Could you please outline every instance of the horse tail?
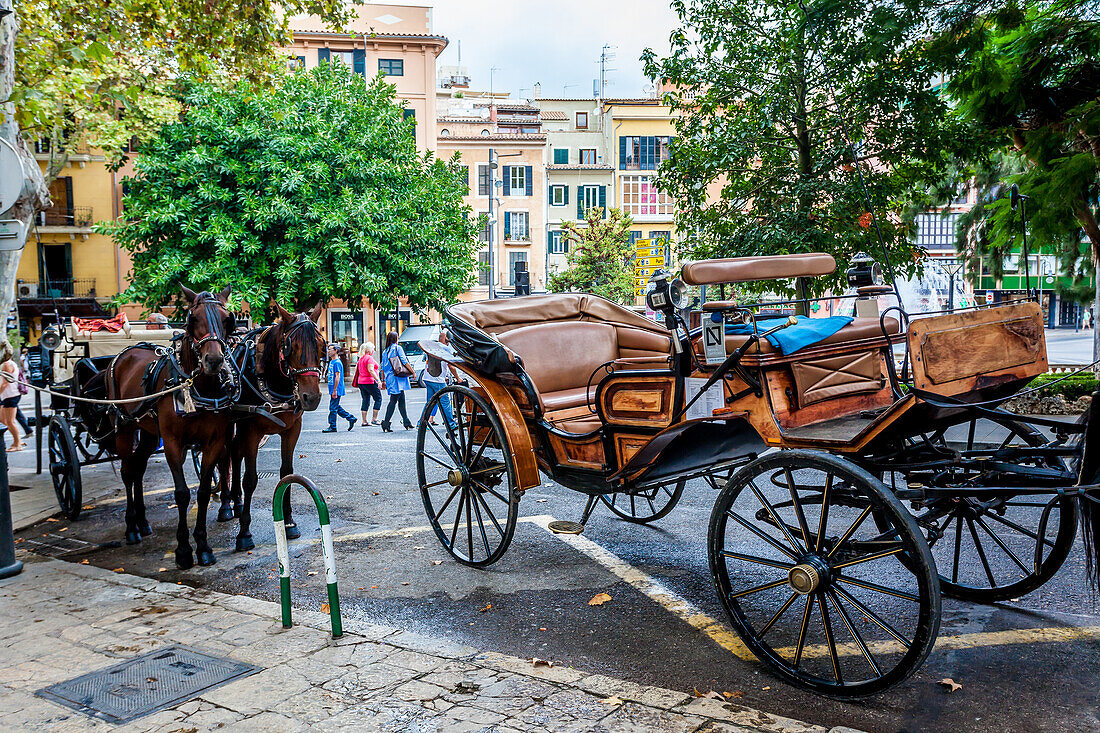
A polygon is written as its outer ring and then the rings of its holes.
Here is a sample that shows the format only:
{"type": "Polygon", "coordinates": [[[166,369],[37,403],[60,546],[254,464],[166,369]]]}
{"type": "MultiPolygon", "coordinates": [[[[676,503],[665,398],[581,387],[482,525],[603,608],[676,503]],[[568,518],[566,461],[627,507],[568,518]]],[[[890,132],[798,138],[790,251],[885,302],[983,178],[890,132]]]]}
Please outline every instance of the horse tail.
{"type": "MultiPolygon", "coordinates": [[[[1081,490],[1079,498],[1087,576],[1096,591],[1100,594],[1100,490],[1081,490]]],[[[1096,484],[1100,481],[1100,390],[1093,394],[1086,418],[1078,485],[1096,484]]]]}

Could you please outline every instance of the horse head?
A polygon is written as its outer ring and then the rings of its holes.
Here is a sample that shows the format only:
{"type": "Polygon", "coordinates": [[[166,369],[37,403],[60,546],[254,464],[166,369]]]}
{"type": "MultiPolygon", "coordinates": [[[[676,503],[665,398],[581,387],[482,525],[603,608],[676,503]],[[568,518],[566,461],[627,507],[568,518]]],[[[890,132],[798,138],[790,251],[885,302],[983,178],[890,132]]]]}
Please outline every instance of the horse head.
{"type": "Polygon", "coordinates": [[[182,291],[188,303],[188,317],[186,327],[186,334],[203,373],[208,376],[216,375],[224,366],[228,347],[228,338],[235,328],[235,321],[226,304],[232,288],[228,286],[216,294],[206,291],[198,293],[181,286],[182,291]]]}
{"type": "Polygon", "coordinates": [[[326,344],[317,323],[322,311],[322,304],[318,303],[310,312],[294,314],[275,304],[278,314],[279,367],[283,375],[293,381],[295,393],[306,411],[316,410],[321,400],[321,378],[325,371],[325,354],[326,344]]]}

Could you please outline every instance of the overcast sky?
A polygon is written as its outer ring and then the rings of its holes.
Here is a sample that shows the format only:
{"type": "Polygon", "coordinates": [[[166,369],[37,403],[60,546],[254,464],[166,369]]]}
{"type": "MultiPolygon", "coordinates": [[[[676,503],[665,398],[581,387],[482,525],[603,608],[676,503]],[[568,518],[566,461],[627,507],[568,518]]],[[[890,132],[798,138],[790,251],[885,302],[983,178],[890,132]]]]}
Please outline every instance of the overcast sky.
{"type": "Polygon", "coordinates": [[[510,0],[434,0],[434,33],[448,37],[449,45],[439,59],[439,66],[457,64],[460,40],[462,65],[468,69],[473,89],[490,89],[489,68],[498,67],[493,74],[493,90],[506,90],[523,97],[530,97],[533,82],[541,82],[543,97],[592,97],[592,81],[599,76],[598,60],[604,43],[616,46],[608,75],[607,96],[633,96],[641,94],[648,80],[643,75],[639,58],[646,45],[660,52],[667,51],[669,33],[678,23],[666,0],[510,0]]]}

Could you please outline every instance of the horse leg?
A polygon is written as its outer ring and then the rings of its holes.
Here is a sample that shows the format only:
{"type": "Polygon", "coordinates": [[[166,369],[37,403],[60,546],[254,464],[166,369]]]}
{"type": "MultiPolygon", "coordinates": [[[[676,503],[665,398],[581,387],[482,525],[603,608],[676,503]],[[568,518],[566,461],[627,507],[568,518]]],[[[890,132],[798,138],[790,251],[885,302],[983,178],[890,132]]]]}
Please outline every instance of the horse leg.
{"type": "Polygon", "coordinates": [[[117,430],[115,437],[115,451],[121,462],[120,473],[126,492],[125,524],[126,522],[125,538],[127,544],[137,544],[142,540],[136,523],[137,510],[134,492],[133,469],[133,430],[117,430]]]}
{"type": "Polygon", "coordinates": [[[208,543],[207,528],[207,512],[212,489],[214,468],[222,461],[222,455],[227,449],[224,443],[216,440],[209,440],[204,447],[201,468],[200,483],[197,496],[197,515],[194,533],[196,556],[199,564],[205,566],[213,565],[216,561],[214,554],[208,543]]]}
{"type": "MultiPolygon", "coordinates": [[[[225,463],[230,467],[232,478],[232,485],[231,485],[234,515],[238,518],[242,516],[244,510],[241,481],[241,468],[242,454],[245,444],[242,432],[244,428],[237,426],[237,439],[229,444],[232,450],[230,454],[225,457],[225,463]]],[[[259,443],[256,448],[252,449],[252,454],[255,455],[259,443]]]]}
{"type": "Polygon", "coordinates": [[[194,558],[189,539],[187,524],[187,514],[190,497],[190,490],[187,485],[183,469],[183,449],[178,439],[174,437],[166,430],[162,430],[164,446],[164,454],[172,475],[175,489],[174,494],[178,512],[177,536],[177,547],[175,553],[176,562],[178,567],[185,570],[194,566],[194,558]]]}
{"type": "Polygon", "coordinates": [[[235,477],[239,470],[242,457],[244,464],[243,487],[243,506],[240,521],[239,532],[236,543],[236,551],[247,551],[255,547],[250,531],[251,511],[251,503],[254,491],[258,483],[257,464],[258,447],[261,436],[258,430],[248,430],[238,445],[239,452],[234,456],[235,470],[235,477]]]}
{"type": "MultiPolygon", "coordinates": [[[[281,458],[280,479],[294,472],[293,461],[297,441],[301,431],[301,418],[291,424],[280,436],[281,458]]],[[[291,493],[289,489],[284,495],[284,520],[287,539],[300,539],[301,533],[292,519],[291,508],[291,493]]]]}
{"type": "MultiPolygon", "coordinates": [[[[231,521],[237,513],[233,512],[230,479],[226,471],[225,461],[220,461],[218,465],[219,472],[217,493],[220,493],[220,505],[217,517],[217,523],[231,521]]],[[[230,428],[231,437],[227,440],[227,453],[233,452],[239,430],[230,428]]]]}
{"type": "Polygon", "coordinates": [[[134,486],[134,497],[136,508],[136,526],[141,537],[146,537],[154,534],[147,520],[143,489],[143,480],[147,467],[149,459],[156,449],[158,437],[146,431],[139,430],[137,445],[133,456],[134,466],[133,482],[134,486]]]}

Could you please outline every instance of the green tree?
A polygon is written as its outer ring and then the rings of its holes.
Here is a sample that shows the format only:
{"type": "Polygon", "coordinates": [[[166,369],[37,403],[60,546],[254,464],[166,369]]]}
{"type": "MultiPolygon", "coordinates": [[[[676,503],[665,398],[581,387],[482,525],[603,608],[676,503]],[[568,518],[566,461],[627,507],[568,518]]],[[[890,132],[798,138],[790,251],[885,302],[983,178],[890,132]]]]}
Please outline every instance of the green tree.
{"type": "Polygon", "coordinates": [[[467,187],[457,166],[417,152],[413,126],[381,75],[368,83],[343,64],[324,64],[310,71],[286,72],[271,90],[244,80],[230,88],[200,84],[189,89],[183,99],[186,113],[144,144],[132,178],[127,179],[123,219],[105,227],[133,257],[132,285],[120,298],[153,307],[174,301],[180,282],[206,287],[233,286],[234,293],[257,313],[265,310],[271,297],[301,306],[337,298],[353,303],[391,304],[401,295],[415,308],[440,307],[468,288],[475,260],[477,226],[462,199],[467,187]]]}
{"type": "Polygon", "coordinates": [[[679,114],[670,159],[661,166],[659,182],[677,201],[677,227],[684,239],[684,253],[691,257],[744,256],[824,251],[838,260],[837,275],[812,281],[814,293],[841,286],[848,259],[860,250],[882,255],[869,214],[873,210],[894,267],[904,275],[916,271],[920,252],[909,240],[907,227],[895,217],[909,202],[920,181],[937,179],[955,139],[946,119],[945,100],[935,90],[934,71],[923,58],[927,9],[921,0],[897,0],[888,3],[859,0],[807,0],[805,10],[799,1],[753,0],[732,4],[722,0],[673,0],[683,26],[671,34],[671,54],[661,59],[650,49],[642,55],[648,75],[673,89],[664,98],[679,114]],[[860,171],[865,178],[869,202],[860,181],[860,171]]]}
{"type": "Polygon", "coordinates": [[[583,292],[596,294],[622,304],[634,304],[633,266],[634,250],[628,238],[632,219],[617,208],[610,209],[606,218],[602,207],[593,207],[587,211],[583,222],[562,221],[563,239],[568,243],[567,268],[550,276],[548,288],[554,292],[583,292]]]}
{"type": "MultiPolygon", "coordinates": [[[[1094,266],[1100,253],[1100,230],[1098,204],[1100,197],[1100,22],[1095,4],[1070,0],[989,3],[972,1],[947,4],[943,17],[945,28],[933,47],[949,73],[947,88],[960,118],[971,124],[995,156],[1011,150],[1025,164],[1019,172],[1005,177],[1005,183],[1015,183],[1030,199],[1026,205],[1030,240],[1037,244],[1056,243],[1070,266],[1079,272],[1089,266],[1076,261],[1083,251],[1094,266]],[[1090,246],[1084,250],[1076,245],[1083,235],[1090,246]]],[[[985,226],[990,243],[1005,252],[1021,229],[1020,212],[1012,210],[1005,195],[988,203],[985,226]]],[[[1094,348],[1100,354],[1100,340],[1094,348]]],[[[984,165],[980,157],[975,167],[984,165]]]]}

